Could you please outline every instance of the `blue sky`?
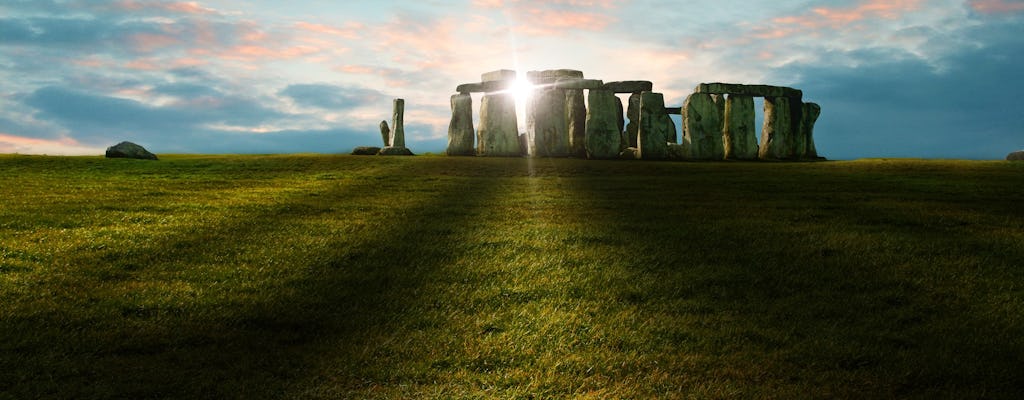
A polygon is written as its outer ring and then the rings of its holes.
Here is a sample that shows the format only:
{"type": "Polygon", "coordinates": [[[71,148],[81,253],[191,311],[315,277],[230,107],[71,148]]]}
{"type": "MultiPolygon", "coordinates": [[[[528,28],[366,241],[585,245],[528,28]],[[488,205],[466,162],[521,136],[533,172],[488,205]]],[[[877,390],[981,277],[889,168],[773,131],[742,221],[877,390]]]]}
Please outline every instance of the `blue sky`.
{"type": "Polygon", "coordinates": [[[651,80],[670,106],[678,106],[699,82],[761,83],[796,87],[824,109],[815,130],[819,153],[831,158],[900,157],[1000,159],[1013,150],[1024,149],[1024,73],[1024,0],[956,0],[730,1],[503,0],[342,2],[332,1],[114,1],[0,0],[0,153],[101,154],[104,148],[123,140],[134,141],[157,153],[225,153],[346,152],[356,145],[379,145],[378,122],[390,118],[392,98],[406,98],[406,142],[415,152],[444,151],[451,95],[458,84],[478,81],[482,72],[500,69],[530,70],[567,68],[583,70],[587,78],[614,80],[651,80]]]}

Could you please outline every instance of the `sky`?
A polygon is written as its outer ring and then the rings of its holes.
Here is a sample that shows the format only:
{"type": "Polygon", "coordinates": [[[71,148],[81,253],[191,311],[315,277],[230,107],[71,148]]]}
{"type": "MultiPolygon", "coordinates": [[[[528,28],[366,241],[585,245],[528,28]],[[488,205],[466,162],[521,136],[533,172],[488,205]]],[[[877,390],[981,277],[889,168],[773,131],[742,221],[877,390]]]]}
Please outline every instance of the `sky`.
{"type": "MultiPolygon", "coordinates": [[[[346,153],[359,145],[380,145],[379,121],[391,119],[392,99],[404,98],[407,147],[418,153],[444,151],[450,114],[449,99],[458,84],[478,82],[482,73],[495,70],[577,69],[593,80],[653,80],[654,91],[664,93],[667,106],[680,106],[699,82],[719,82],[780,85],[803,89],[804,99],[823,107],[814,133],[819,154],[834,159],[893,157],[1000,159],[1024,145],[1024,53],[1024,0],[838,0],[832,1],[634,0],[313,1],[249,0],[170,1],[0,0],[0,153],[68,155],[96,154],[125,139],[157,153],[346,153]]],[[[474,108],[479,111],[480,94],[474,94],[474,108]]]]}

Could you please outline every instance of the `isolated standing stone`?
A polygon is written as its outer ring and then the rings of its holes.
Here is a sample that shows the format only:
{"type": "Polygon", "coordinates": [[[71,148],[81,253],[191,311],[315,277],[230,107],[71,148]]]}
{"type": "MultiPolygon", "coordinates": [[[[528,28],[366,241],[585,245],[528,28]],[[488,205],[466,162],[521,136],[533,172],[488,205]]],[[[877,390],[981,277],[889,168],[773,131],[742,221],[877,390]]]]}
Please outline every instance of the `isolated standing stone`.
{"type": "Polygon", "coordinates": [[[665,111],[663,94],[652,92],[643,92],[641,95],[639,116],[638,139],[638,152],[641,159],[654,160],[668,158],[667,134],[668,125],[664,121],[668,117],[665,111]]]}
{"type": "Polygon", "coordinates": [[[474,130],[472,116],[472,97],[468,94],[456,94],[451,96],[450,100],[452,113],[448,131],[448,142],[446,154],[452,156],[466,155],[467,156],[475,154],[474,143],[474,130]]]}
{"type": "Polygon", "coordinates": [[[788,97],[766,97],[764,101],[764,120],[762,131],[761,143],[759,149],[759,159],[783,159],[790,158],[793,154],[792,141],[792,130],[790,102],[788,97]]]}
{"type": "Polygon", "coordinates": [[[405,147],[404,124],[404,99],[396,98],[393,102],[393,111],[392,128],[390,146],[397,147],[405,147]]]}
{"type": "Polygon", "coordinates": [[[481,100],[480,113],[480,127],[478,131],[478,155],[485,156],[520,156],[520,149],[514,96],[510,93],[492,93],[483,96],[481,100]]]}
{"type": "Polygon", "coordinates": [[[800,157],[814,159],[818,158],[813,136],[814,126],[821,112],[821,107],[815,103],[802,103],[802,119],[800,127],[801,132],[800,135],[804,140],[803,149],[798,149],[800,157]]]}
{"type": "Polygon", "coordinates": [[[105,154],[105,158],[126,158],[139,159],[158,160],[157,156],[139,145],[128,141],[124,141],[113,146],[107,147],[105,154]]]}
{"type": "Polygon", "coordinates": [[[386,120],[382,120],[379,125],[380,131],[382,138],[384,147],[390,146],[391,142],[390,129],[386,120]]]}
{"type": "Polygon", "coordinates": [[[758,159],[758,148],[755,127],[754,97],[747,95],[729,95],[725,103],[723,136],[724,154],[725,159],[750,160],[758,159]]]}
{"type": "Polygon", "coordinates": [[[586,126],[587,112],[583,90],[575,89],[565,91],[566,105],[566,115],[568,126],[570,153],[573,157],[586,157],[586,126]]]}
{"type": "Polygon", "coordinates": [[[588,104],[585,124],[586,128],[585,135],[587,157],[593,159],[610,159],[617,158],[621,150],[621,124],[619,120],[621,113],[621,103],[611,90],[590,90],[588,96],[588,104]]]}
{"type": "Polygon", "coordinates": [[[541,89],[535,91],[529,106],[527,124],[527,133],[531,140],[531,155],[537,157],[564,157],[569,155],[569,143],[568,126],[566,118],[566,97],[562,90],[552,89],[541,89]]]}
{"type": "Polygon", "coordinates": [[[683,123],[691,142],[690,148],[691,158],[699,160],[720,160],[724,158],[724,147],[722,139],[721,122],[721,117],[718,106],[710,95],[705,93],[693,93],[687,99],[683,111],[683,123]]]}
{"type": "Polygon", "coordinates": [[[1015,151],[1008,154],[1006,158],[1007,161],[1024,161],[1024,150],[1019,150],[1021,151],[1015,151]]]}

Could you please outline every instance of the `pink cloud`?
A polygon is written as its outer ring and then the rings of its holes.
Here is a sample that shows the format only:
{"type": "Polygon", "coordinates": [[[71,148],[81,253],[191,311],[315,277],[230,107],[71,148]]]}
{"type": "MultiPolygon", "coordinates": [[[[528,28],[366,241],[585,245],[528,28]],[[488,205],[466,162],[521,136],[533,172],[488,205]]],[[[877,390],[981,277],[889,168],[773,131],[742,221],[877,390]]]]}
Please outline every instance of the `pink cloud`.
{"type": "Polygon", "coordinates": [[[82,145],[72,138],[61,138],[56,140],[25,137],[7,133],[0,132],[0,152],[7,153],[38,154],[66,154],[71,155],[92,154],[96,154],[103,149],[87,147],[82,145]]]}
{"type": "Polygon", "coordinates": [[[172,2],[150,1],[128,0],[123,0],[116,3],[115,6],[124,10],[137,11],[147,9],[155,9],[182,14],[213,14],[217,12],[212,9],[200,6],[197,2],[172,2]]]}
{"type": "Polygon", "coordinates": [[[985,14],[989,14],[1012,13],[1024,11],[1024,1],[1006,0],[970,0],[969,5],[974,11],[985,14]]]}
{"type": "Polygon", "coordinates": [[[775,39],[792,36],[797,34],[824,29],[841,30],[861,21],[876,19],[897,19],[905,14],[919,9],[923,0],[866,0],[855,6],[843,8],[818,7],[802,15],[778,17],[771,20],[772,25],[755,31],[754,36],[763,39],[775,39]]]}
{"type": "Polygon", "coordinates": [[[365,27],[359,23],[351,23],[344,27],[336,27],[320,24],[299,21],[294,25],[299,29],[307,32],[337,36],[348,39],[355,39],[360,38],[359,31],[365,27]]]}
{"type": "Polygon", "coordinates": [[[159,49],[168,47],[179,44],[180,40],[177,38],[169,35],[161,34],[139,33],[131,36],[129,40],[132,46],[136,51],[146,53],[152,52],[159,49]]]}

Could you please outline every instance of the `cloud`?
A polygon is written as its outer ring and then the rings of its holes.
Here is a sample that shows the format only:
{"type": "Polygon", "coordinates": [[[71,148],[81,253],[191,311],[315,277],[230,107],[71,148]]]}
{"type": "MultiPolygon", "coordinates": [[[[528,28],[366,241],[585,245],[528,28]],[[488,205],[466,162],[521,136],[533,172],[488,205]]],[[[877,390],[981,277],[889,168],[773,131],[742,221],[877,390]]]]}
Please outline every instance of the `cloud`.
{"type": "Polygon", "coordinates": [[[321,84],[293,84],[280,91],[280,94],[291,98],[295,103],[303,106],[319,108],[329,110],[342,110],[354,108],[362,105],[376,103],[387,98],[384,94],[376,90],[358,87],[321,84]]]}
{"type": "Polygon", "coordinates": [[[1015,13],[1024,12],[1024,2],[1017,0],[970,0],[968,3],[971,8],[978,13],[987,14],[992,14],[1015,13]]]}

